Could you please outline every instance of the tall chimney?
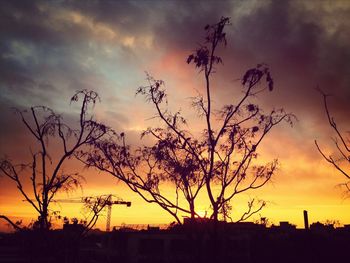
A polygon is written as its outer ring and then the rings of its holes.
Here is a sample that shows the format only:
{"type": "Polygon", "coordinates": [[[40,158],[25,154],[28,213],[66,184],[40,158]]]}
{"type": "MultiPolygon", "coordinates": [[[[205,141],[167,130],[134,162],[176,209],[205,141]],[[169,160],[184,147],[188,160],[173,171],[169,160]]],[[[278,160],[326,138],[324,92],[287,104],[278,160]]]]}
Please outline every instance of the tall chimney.
{"type": "Polygon", "coordinates": [[[307,231],[309,228],[308,217],[308,213],[305,209],[303,212],[304,218],[304,227],[307,231]]]}

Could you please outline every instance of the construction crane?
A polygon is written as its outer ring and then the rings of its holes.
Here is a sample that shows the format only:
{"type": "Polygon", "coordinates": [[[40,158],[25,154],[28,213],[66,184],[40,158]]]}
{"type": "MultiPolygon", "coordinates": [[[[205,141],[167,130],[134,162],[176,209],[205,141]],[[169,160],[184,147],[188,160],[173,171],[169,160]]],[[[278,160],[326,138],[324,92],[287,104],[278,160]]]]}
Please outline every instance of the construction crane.
{"type": "Polygon", "coordinates": [[[56,202],[65,203],[85,203],[83,204],[89,203],[93,203],[93,200],[95,200],[98,198],[105,198],[104,203],[107,208],[107,213],[106,228],[106,232],[110,231],[111,216],[112,210],[112,205],[125,205],[128,207],[132,206],[130,201],[124,201],[119,198],[117,199],[119,200],[112,200],[113,195],[103,195],[101,196],[97,196],[81,197],[77,199],[57,199],[53,200],[56,202]]]}

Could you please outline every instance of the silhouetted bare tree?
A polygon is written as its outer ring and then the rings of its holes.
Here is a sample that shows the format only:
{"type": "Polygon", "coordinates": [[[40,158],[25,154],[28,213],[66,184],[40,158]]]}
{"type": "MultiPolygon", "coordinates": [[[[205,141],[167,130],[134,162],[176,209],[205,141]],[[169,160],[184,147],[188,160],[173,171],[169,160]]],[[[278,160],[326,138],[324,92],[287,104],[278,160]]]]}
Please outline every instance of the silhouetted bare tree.
{"type": "MultiPolygon", "coordinates": [[[[283,120],[292,123],[293,115],[287,113],[282,109],[274,109],[266,113],[257,105],[251,102],[259,93],[273,89],[273,81],[267,66],[263,64],[248,70],[243,77],[242,82],[243,94],[241,98],[236,98],[236,104],[225,105],[219,110],[212,108],[212,78],[215,66],[222,62],[222,58],[216,55],[219,45],[226,45],[226,35],[224,31],[225,26],[229,24],[229,18],[222,18],[217,24],[205,26],[206,35],[205,41],[187,60],[188,65],[193,63],[203,76],[205,83],[205,95],[200,94],[192,100],[192,106],[198,110],[199,116],[205,121],[201,136],[196,136],[186,128],[188,123],[179,111],[175,113],[171,113],[167,105],[167,96],[164,86],[164,82],[147,75],[148,85],[138,88],[137,94],[144,96],[147,102],[153,105],[160,123],[157,128],[149,128],[143,132],[141,136],[150,136],[155,140],[155,144],[149,147],[142,147],[136,151],[126,144],[124,134],[114,140],[98,142],[93,154],[89,153],[82,158],[87,165],[96,167],[111,174],[127,184],[131,190],[137,193],[147,202],[156,203],[171,214],[180,223],[178,212],[185,213],[193,217],[198,216],[195,206],[195,201],[201,191],[205,189],[212,211],[210,218],[218,221],[220,212],[225,220],[229,218],[230,202],[235,196],[244,192],[262,187],[267,183],[275,172],[278,164],[277,159],[265,164],[259,164],[257,149],[267,134],[283,120]],[[165,188],[171,184],[175,189],[175,193],[169,193],[165,188]],[[267,86],[260,85],[265,79],[267,86]]],[[[265,206],[265,202],[253,199],[248,202],[248,210],[236,220],[245,220],[265,206]]]]}
{"type": "MultiPolygon", "coordinates": [[[[319,152],[325,160],[331,164],[342,174],[348,179],[350,180],[350,172],[349,168],[350,160],[350,138],[348,137],[348,133],[342,132],[339,128],[334,118],[330,113],[327,100],[329,96],[321,90],[319,90],[323,98],[324,106],[329,124],[335,133],[335,135],[332,139],[334,146],[334,154],[327,156],[325,152],[321,148],[315,139],[315,144],[319,152]]],[[[341,185],[346,187],[347,191],[350,192],[350,182],[346,182],[341,185]]]]}
{"type": "MultiPolygon", "coordinates": [[[[125,137],[122,132],[121,136],[116,136],[107,140],[98,142],[94,145],[94,149],[91,151],[80,152],[79,157],[88,167],[95,167],[102,171],[109,173],[125,183],[130,189],[141,196],[147,203],[156,203],[172,215],[178,223],[182,223],[178,215],[178,210],[184,213],[191,213],[191,210],[179,204],[179,187],[177,184],[174,197],[162,187],[172,182],[168,180],[170,173],[155,156],[157,149],[154,147],[146,147],[135,149],[131,149],[125,142],[125,137]]],[[[187,186],[188,189],[193,186],[187,186]]]]}
{"type": "Polygon", "coordinates": [[[0,160],[0,173],[6,176],[15,183],[19,192],[25,199],[36,211],[39,215],[38,220],[39,229],[50,229],[50,212],[49,208],[50,204],[57,192],[63,190],[68,191],[80,186],[81,181],[83,177],[77,173],[65,172],[62,165],[70,158],[74,157],[76,151],[80,150],[85,145],[93,144],[107,134],[111,132],[109,128],[102,124],[95,122],[89,114],[89,106],[94,105],[99,98],[97,92],[84,90],[78,92],[71,98],[71,102],[76,102],[80,99],[82,100],[79,117],[79,124],[77,128],[73,128],[63,121],[62,117],[49,108],[44,106],[39,106],[31,107],[29,111],[17,111],[28,132],[35,141],[37,146],[35,152],[31,152],[31,162],[16,164],[6,157],[0,160]],[[26,185],[25,181],[29,179],[30,184],[26,185]]]}

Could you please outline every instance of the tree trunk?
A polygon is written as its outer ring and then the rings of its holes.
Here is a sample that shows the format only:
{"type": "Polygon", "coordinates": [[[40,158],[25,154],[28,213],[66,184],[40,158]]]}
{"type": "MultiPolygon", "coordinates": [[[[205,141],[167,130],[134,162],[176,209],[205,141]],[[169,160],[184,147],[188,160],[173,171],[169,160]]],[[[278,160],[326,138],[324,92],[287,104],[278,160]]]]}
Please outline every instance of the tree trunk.
{"type": "Polygon", "coordinates": [[[218,206],[217,204],[213,204],[213,210],[212,219],[215,221],[213,222],[218,222],[218,206]]]}
{"type": "Polygon", "coordinates": [[[41,230],[45,230],[49,229],[48,216],[48,204],[44,202],[43,207],[42,213],[40,214],[39,221],[40,228],[41,230]]]}
{"type": "Polygon", "coordinates": [[[193,219],[195,218],[195,213],[194,204],[192,200],[190,203],[190,204],[191,219],[193,219]]]}

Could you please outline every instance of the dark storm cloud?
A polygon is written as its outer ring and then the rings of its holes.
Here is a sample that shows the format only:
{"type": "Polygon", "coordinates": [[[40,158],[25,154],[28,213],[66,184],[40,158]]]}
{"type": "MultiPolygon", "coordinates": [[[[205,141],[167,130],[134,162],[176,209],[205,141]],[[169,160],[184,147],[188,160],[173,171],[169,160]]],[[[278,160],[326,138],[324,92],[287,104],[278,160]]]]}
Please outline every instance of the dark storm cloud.
{"type": "MultiPolygon", "coordinates": [[[[100,51],[98,44],[93,50],[90,44],[102,41],[92,27],[102,24],[121,35],[153,35],[154,52],[178,50],[189,52],[195,49],[204,33],[203,28],[206,24],[216,22],[222,16],[231,16],[233,24],[227,28],[229,45],[222,53],[225,65],[220,69],[228,84],[242,75],[247,68],[264,61],[269,64],[275,79],[277,91],[265,102],[284,106],[289,110],[312,115],[314,107],[321,107],[318,94],[314,89],[317,85],[328,92],[336,94],[337,105],[335,105],[337,112],[348,110],[350,65],[349,42],[349,29],[346,19],[349,15],[349,8],[331,10],[325,9],[322,2],[314,2],[314,8],[303,8],[302,2],[294,1],[145,1],[95,1],[11,1],[3,2],[0,11],[0,30],[2,37],[0,44],[0,68],[1,72],[0,81],[1,89],[11,93],[15,102],[15,94],[21,94],[25,97],[42,96],[42,100],[48,100],[51,96],[44,95],[48,89],[55,94],[64,89],[68,92],[86,87],[94,87],[94,83],[84,80],[93,76],[97,79],[103,80],[96,67],[84,68],[77,61],[77,56],[84,57],[100,51]],[[328,33],[322,18],[331,18],[337,16],[345,20],[333,26],[332,33],[328,33]],[[69,20],[71,15],[78,15],[79,23],[69,20]],[[279,101],[275,103],[277,95],[279,101]]],[[[124,47],[120,49],[127,54],[133,53],[130,49],[124,47]]],[[[117,48],[120,43],[115,43],[113,39],[110,48],[117,48]]],[[[125,60],[138,59],[134,56],[125,56],[125,60]]]]}
{"type": "Polygon", "coordinates": [[[222,16],[231,16],[233,25],[227,27],[229,45],[221,52],[225,65],[219,68],[224,78],[229,82],[241,76],[247,68],[262,62],[269,64],[278,90],[265,99],[265,104],[280,105],[300,115],[305,114],[310,117],[316,117],[318,113],[323,115],[321,98],[315,89],[318,85],[322,90],[335,95],[334,113],[343,115],[350,110],[349,102],[350,97],[350,50],[348,44],[350,40],[349,20],[350,14],[350,9],[345,0],[336,3],[345,5],[336,9],[328,6],[326,2],[310,1],[306,7],[304,1],[264,1],[259,7],[248,6],[251,10],[247,12],[240,13],[243,2],[239,1],[205,2],[192,1],[188,3],[180,2],[176,12],[171,12],[171,4],[162,10],[167,14],[162,22],[155,26],[155,35],[159,36],[161,44],[171,49],[193,50],[204,34],[203,26],[208,23],[214,23],[222,16]]]}
{"type": "Polygon", "coordinates": [[[191,48],[202,34],[202,29],[206,23],[215,23],[223,16],[229,16],[233,5],[233,1],[227,1],[223,0],[219,1],[195,1],[162,1],[158,0],[146,1],[71,1],[66,6],[73,10],[87,15],[93,19],[95,23],[101,22],[117,28],[120,32],[137,34],[152,33],[158,43],[157,47],[162,48],[173,48],[171,49],[191,48]]]}
{"type": "MultiPolygon", "coordinates": [[[[263,61],[271,65],[272,69],[276,73],[275,77],[286,98],[285,103],[305,107],[305,109],[312,109],[315,105],[311,99],[318,96],[314,89],[318,85],[323,89],[336,94],[349,95],[348,91],[350,82],[350,59],[350,53],[348,47],[344,44],[344,40],[340,40],[337,36],[340,30],[344,30],[344,28],[337,28],[335,33],[329,35],[321,22],[322,16],[317,17],[320,20],[309,21],[310,14],[304,12],[295,6],[292,1],[273,1],[272,4],[260,9],[254,14],[241,19],[237,25],[235,35],[239,37],[235,42],[238,47],[243,50],[252,54],[258,61],[263,61]],[[309,103],[313,103],[310,107],[309,103]]],[[[348,36],[346,42],[350,43],[350,39],[348,36]]],[[[342,106],[347,107],[344,103],[342,106]]],[[[349,32],[349,28],[345,28],[349,32]]]]}
{"type": "Polygon", "coordinates": [[[222,16],[230,16],[232,12],[232,2],[228,1],[183,1],[175,2],[175,1],[163,7],[159,12],[164,15],[162,22],[155,25],[155,35],[161,37],[161,43],[169,49],[175,49],[186,50],[190,52],[197,47],[204,35],[203,27],[207,24],[217,23],[222,16]]]}
{"type": "Polygon", "coordinates": [[[158,1],[102,1],[97,0],[95,1],[70,1],[66,6],[75,11],[80,12],[89,16],[97,23],[101,22],[106,24],[118,26],[118,29],[124,32],[133,32],[138,33],[143,32],[147,27],[151,27],[154,13],[157,8],[158,1]]]}
{"type": "MultiPolygon", "coordinates": [[[[74,23],[65,20],[64,12],[60,18],[55,17],[61,12],[70,11],[60,6],[60,2],[28,1],[2,1],[0,11],[0,87],[1,123],[0,136],[2,141],[1,155],[13,153],[16,149],[7,143],[13,140],[17,140],[25,132],[22,125],[18,125],[18,116],[13,114],[11,108],[15,107],[21,109],[35,105],[43,105],[51,107],[58,112],[62,112],[62,104],[67,109],[68,99],[76,90],[87,89],[93,89],[100,92],[103,87],[103,78],[94,67],[84,68],[77,60],[89,55],[94,55],[95,50],[89,46],[91,34],[84,24],[74,23]]],[[[121,118],[125,123],[125,118],[117,117],[121,118]]]]}
{"type": "Polygon", "coordinates": [[[65,20],[64,13],[57,19],[58,13],[66,11],[58,2],[30,1],[10,1],[2,3],[0,18],[0,32],[2,37],[0,43],[0,85],[2,92],[0,99],[5,95],[12,100],[14,105],[19,106],[23,105],[42,104],[53,106],[58,95],[66,93],[72,94],[76,90],[85,88],[89,89],[93,88],[83,81],[88,77],[101,78],[94,70],[82,67],[77,58],[83,58],[90,48],[88,42],[91,34],[84,25],[65,20]]]}
{"type": "MultiPolygon", "coordinates": [[[[103,77],[98,72],[98,68],[83,68],[77,60],[77,56],[86,57],[100,51],[98,46],[92,48],[90,44],[104,40],[94,36],[94,27],[101,23],[120,34],[140,35],[153,34],[158,48],[170,49],[175,47],[182,48],[184,40],[188,43],[192,42],[191,38],[199,23],[201,29],[204,22],[211,15],[215,17],[212,21],[216,21],[219,16],[219,10],[223,2],[216,6],[212,1],[209,7],[206,3],[187,2],[139,1],[132,2],[120,1],[57,1],[53,2],[37,1],[8,1],[3,3],[0,12],[0,31],[2,38],[0,42],[0,86],[2,91],[1,100],[6,96],[17,107],[43,104],[55,107],[55,103],[59,95],[70,93],[83,88],[99,90],[100,87],[86,80],[94,77],[103,81],[103,77]],[[77,19],[83,19],[81,23],[70,21],[72,15],[78,15],[77,19]],[[176,31],[183,33],[176,35],[176,31]],[[175,9],[180,11],[174,13],[175,9]],[[175,45],[171,46],[174,41],[175,45]]],[[[133,52],[123,47],[121,52],[125,52],[128,60],[137,60],[137,58],[127,54],[133,52]]]]}
{"type": "Polygon", "coordinates": [[[14,39],[28,43],[34,43],[43,48],[48,48],[51,46],[58,46],[66,44],[69,40],[73,41],[79,39],[77,38],[83,34],[81,28],[75,28],[74,25],[62,24],[58,26],[52,20],[52,10],[59,9],[59,2],[55,1],[50,2],[51,4],[49,11],[44,5],[45,1],[25,1],[15,0],[13,1],[4,1],[1,3],[0,16],[0,31],[3,37],[2,39],[8,41],[14,39]]]}
{"type": "MultiPolygon", "coordinates": [[[[23,96],[30,95],[31,90],[35,87],[40,90],[40,83],[50,84],[53,89],[69,89],[95,88],[94,83],[83,81],[90,78],[102,79],[101,75],[97,73],[99,69],[94,67],[84,68],[80,62],[90,56],[95,57],[101,54],[105,40],[103,33],[113,39],[107,39],[111,47],[125,53],[126,58],[130,59],[130,50],[124,47],[120,47],[120,43],[113,43],[114,39],[108,35],[115,29],[119,32],[128,32],[132,34],[143,32],[145,27],[152,24],[147,22],[147,12],[136,5],[123,1],[104,1],[100,2],[70,1],[55,1],[51,2],[43,1],[5,1],[1,3],[0,16],[0,33],[2,37],[0,43],[0,67],[1,71],[0,82],[1,89],[6,89],[13,94],[13,100],[16,101],[16,94],[23,96]],[[98,28],[99,23],[106,23],[108,28],[98,28]]],[[[42,99],[46,101],[47,97],[42,99]]]]}
{"type": "MultiPolygon", "coordinates": [[[[1,55],[0,62],[0,68],[1,72],[0,79],[0,83],[2,91],[7,90],[7,93],[12,93],[12,99],[14,104],[19,103],[19,97],[29,98],[34,96],[33,92],[36,88],[45,90],[51,84],[45,84],[37,78],[45,75],[47,68],[43,67],[44,62],[47,57],[48,53],[52,52],[52,48],[63,42],[59,40],[59,35],[47,26],[49,19],[48,14],[39,10],[36,2],[32,1],[9,1],[2,3],[0,11],[0,30],[2,38],[0,48],[1,55]]],[[[38,100],[46,101],[45,96],[38,100]]],[[[44,95],[40,91],[36,96],[44,95]]]]}
{"type": "MultiPolygon", "coordinates": [[[[46,15],[39,10],[36,3],[33,1],[4,1],[1,3],[0,16],[0,28],[2,35],[8,38],[25,38],[36,39],[34,38],[42,39],[45,35],[42,29],[42,22],[46,20],[46,15]]],[[[49,31],[47,34],[51,34],[49,31]]]]}

